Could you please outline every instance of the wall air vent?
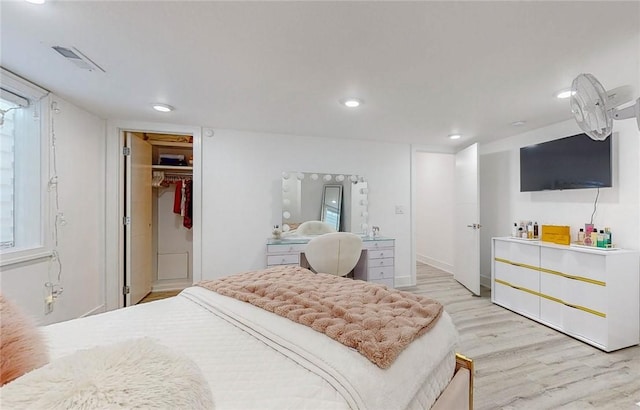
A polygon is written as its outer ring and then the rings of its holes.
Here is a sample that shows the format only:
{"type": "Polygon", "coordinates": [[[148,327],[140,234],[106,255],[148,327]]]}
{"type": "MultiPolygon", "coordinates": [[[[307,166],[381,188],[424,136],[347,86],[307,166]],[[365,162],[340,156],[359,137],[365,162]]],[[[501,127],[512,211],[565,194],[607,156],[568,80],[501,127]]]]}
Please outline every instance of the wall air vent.
{"type": "Polygon", "coordinates": [[[103,69],[81,52],[75,47],[68,48],[60,46],[52,46],[53,49],[69,61],[78,67],[85,70],[92,71],[100,71],[104,73],[106,71],[103,69]]]}

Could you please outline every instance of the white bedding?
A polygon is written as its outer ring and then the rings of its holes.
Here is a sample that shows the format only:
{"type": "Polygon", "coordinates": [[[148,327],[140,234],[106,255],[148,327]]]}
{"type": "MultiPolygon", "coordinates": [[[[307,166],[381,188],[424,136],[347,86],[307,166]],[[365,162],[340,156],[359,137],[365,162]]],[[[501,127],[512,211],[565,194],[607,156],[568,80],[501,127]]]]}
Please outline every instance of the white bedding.
{"type": "Polygon", "coordinates": [[[446,311],[434,328],[413,342],[388,369],[382,370],[358,353],[311,329],[253,306],[198,287],[191,287],[175,297],[89,317],[51,325],[43,328],[51,349],[52,359],[89,347],[109,344],[126,339],[147,336],[192,358],[201,368],[211,388],[217,409],[335,409],[359,408],[369,410],[382,409],[424,408],[431,406],[451,378],[455,361],[452,353],[458,336],[446,311]],[[233,315],[243,319],[228,319],[233,315]]]}

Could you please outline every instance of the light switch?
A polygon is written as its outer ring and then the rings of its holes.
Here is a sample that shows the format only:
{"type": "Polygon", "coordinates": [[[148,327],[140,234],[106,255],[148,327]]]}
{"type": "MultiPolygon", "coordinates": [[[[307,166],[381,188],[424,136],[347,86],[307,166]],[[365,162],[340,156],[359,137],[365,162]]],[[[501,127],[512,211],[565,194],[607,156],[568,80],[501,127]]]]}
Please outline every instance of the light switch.
{"type": "Polygon", "coordinates": [[[404,214],[404,207],[401,205],[396,205],[395,208],[395,213],[398,214],[404,214]]]}

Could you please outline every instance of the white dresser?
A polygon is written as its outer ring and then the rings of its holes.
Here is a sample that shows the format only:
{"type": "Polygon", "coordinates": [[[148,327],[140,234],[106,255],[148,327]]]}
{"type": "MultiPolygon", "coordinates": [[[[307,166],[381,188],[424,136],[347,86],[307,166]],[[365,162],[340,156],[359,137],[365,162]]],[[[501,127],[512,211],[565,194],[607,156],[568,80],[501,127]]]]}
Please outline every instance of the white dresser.
{"type": "MultiPolygon", "coordinates": [[[[354,270],[354,279],[363,280],[383,284],[389,287],[394,287],[394,273],[395,260],[394,256],[395,246],[395,239],[383,237],[371,238],[365,237],[363,240],[363,249],[359,260],[354,270]]],[[[304,250],[310,238],[291,238],[278,240],[270,239],[267,242],[266,262],[267,267],[282,265],[297,265],[308,267],[304,254],[304,250]]]]}
{"type": "Polygon", "coordinates": [[[639,255],[637,251],[623,250],[612,250],[556,245],[548,243],[507,238],[493,238],[492,249],[492,298],[493,302],[592,345],[607,352],[638,344],[640,340],[640,304],[639,255]]]}

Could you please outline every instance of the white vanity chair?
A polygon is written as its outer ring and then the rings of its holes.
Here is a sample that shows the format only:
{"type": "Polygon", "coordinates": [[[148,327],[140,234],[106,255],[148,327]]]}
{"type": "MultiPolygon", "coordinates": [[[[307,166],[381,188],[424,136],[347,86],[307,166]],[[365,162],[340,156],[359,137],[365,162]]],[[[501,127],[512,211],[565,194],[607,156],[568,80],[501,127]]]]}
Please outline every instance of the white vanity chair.
{"type": "Polygon", "coordinates": [[[334,232],[323,234],[310,240],[307,245],[304,252],[308,263],[315,272],[327,273],[339,276],[345,276],[354,269],[360,258],[362,250],[362,241],[361,237],[352,233],[344,232],[334,232]]]}

